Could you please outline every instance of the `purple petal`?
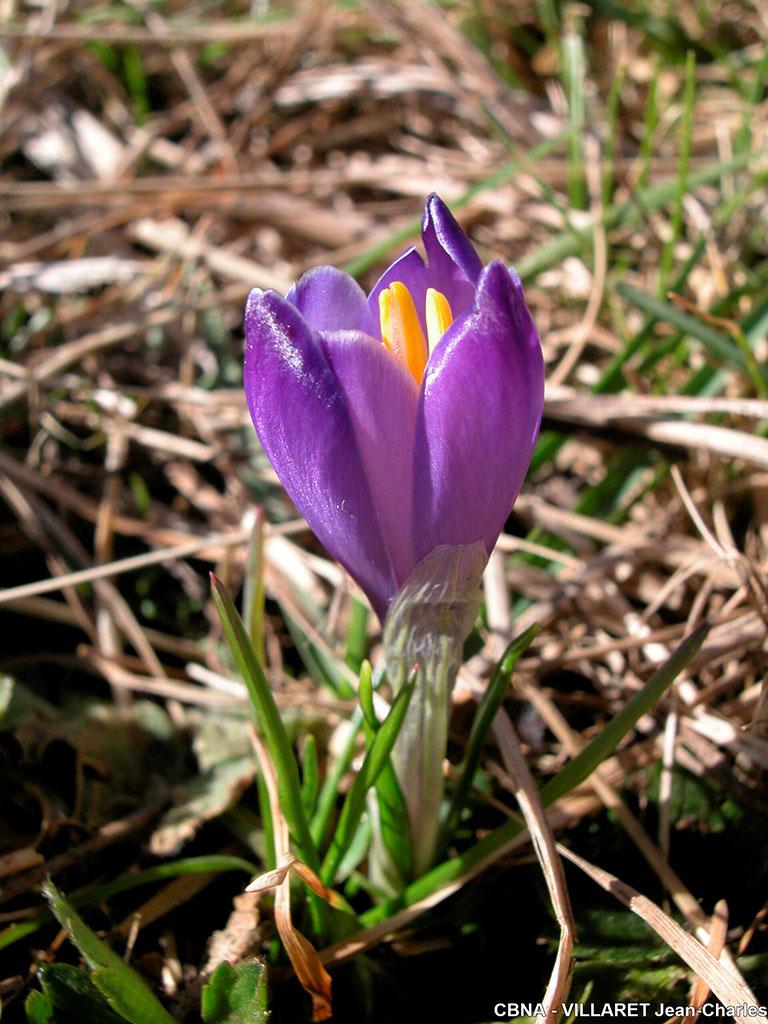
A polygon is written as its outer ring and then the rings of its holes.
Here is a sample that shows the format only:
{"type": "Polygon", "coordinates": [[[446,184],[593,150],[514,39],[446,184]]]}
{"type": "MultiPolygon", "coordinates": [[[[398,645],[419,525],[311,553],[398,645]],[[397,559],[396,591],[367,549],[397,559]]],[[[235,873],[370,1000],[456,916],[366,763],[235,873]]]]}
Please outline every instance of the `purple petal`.
{"type": "Polygon", "coordinates": [[[286,300],[296,307],[312,331],[334,330],[355,330],[360,328],[366,310],[367,300],[364,292],[353,278],[339,269],[328,266],[320,266],[306,273],[287,293],[286,300]]]}
{"type": "Polygon", "coordinates": [[[294,306],[273,292],[254,291],[249,296],[245,318],[246,344],[244,375],[245,390],[251,416],[266,453],[296,507],[328,551],[344,565],[367,594],[382,619],[398,585],[384,541],[347,400],[318,335],[314,336],[294,306]]]}
{"type": "Polygon", "coordinates": [[[370,490],[384,543],[399,587],[413,569],[411,489],[414,428],[419,389],[411,374],[378,342],[361,332],[335,332],[321,335],[321,341],[329,363],[335,375],[350,412],[356,442],[370,490]]]}
{"type": "Polygon", "coordinates": [[[427,257],[427,284],[445,294],[449,301],[455,318],[471,304],[482,269],[482,264],[470,241],[444,202],[434,192],[426,201],[422,226],[422,235],[427,257]]]}
{"type": "Polygon", "coordinates": [[[384,272],[369,295],[366,313],[361,324],[361,329],[376,339],[380,339],[379,294],[395,281],[401,281],[408,289],[413,299],[422,324],[422,329],[426,331],[426,325],[424,309],[427,284],[423,259],[415,248],[410,248],[400,255],[384,272]]]}
{"type": "Polygon", "coordinates": [[[425,309],[426,289],[431,286],[441,292],[448,298],[454,318],[458,317],[472,305],[477,283],[482,269],[482,264],[470,241],[444,202],[434,192],[426,201],[422,225],[422,237],[427,257],[427,266],[415,248],[408,249],[390,265],[377,282],[369,296],[367,311],[360,328],[375,338],[380,338],[378,299],[380,292],[395,281],[401,281],[410,290],[423,328],[426,332],[425,309]]]}
{"type": "Polygon", "coordinates": [[[543,360],[538,335],[527,308],[519,280],[501,262],[493,262],[481,275],[474,307],[465,317],[453,324],[431,356],[424,379],[416,423],[414,466],[414,555],[417,562],[440,544],[459,545],[482,539],[490,553],[523,482],[533,451],[543,409],[543,360]]]}

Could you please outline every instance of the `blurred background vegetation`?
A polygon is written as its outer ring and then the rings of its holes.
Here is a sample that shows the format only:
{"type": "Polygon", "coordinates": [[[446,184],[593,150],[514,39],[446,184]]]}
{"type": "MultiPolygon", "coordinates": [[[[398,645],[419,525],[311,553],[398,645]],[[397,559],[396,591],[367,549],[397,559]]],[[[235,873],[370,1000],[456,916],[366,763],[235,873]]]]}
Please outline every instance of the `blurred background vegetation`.
{"type": "MultiPolygon", "coordinates": [[[[519,269],[543,340],[549,383],[544,428],[527,486],[501,538],[468,672],[485,678],[498,640],[538,621],[541,633],[520,664],[507,701],[538,779],[546,779],[638,690],[683,636],[700,621],[713,628],[688,673],[604,767],[603,788],[583,787],[557,810],[562,841],[660,903],[690,927],[719,909],[729,950],[758,996],[768,989],[765,816],[768,738],[762,694],[768,602],[764,579],[768,498],[768,160],[768,12],[761,0],[595,0],[478,0],[115,2],[0,2],[0,778],[0,992],[4,1021],[136,1020],[71,972],[79,956],[47,912],[39,884],[50,874],[112,950],[136,968],[174,1020],[200,1021],[200,991],[218,964],[257,955],[271,960],[273,1022],[310,1020],[309,1002],[275,949],[271,898],[241,895],[267,855],[243,692],[225,652],[207,581],[211,567],[234,593],[250,575],[245,608],[261,607],[266,669],[305,767],[316,755],[322,780],[343,751],[352,677],[366,654],[376,658],[380,628],[289,507],[251,429],[241,393],[242,305],[251,286],[284,290],[306,269],[324,262],[347,268],[369,287],[392,256],[416,239],[424,197],[435,190],[451,205],[484,259],[502,258],[519,269]]],[[[521,845],[385,943],[333,968],[335,1021],[490,1021],[495,1003],[540,999],[557,945],[557,929],[531,848],[521,845]]],[[[582,874],[567,869],[578,936],[573,998],[688,1001],[693,977],[672,947],[582,874]]],[[[492,744],[476,778],[476,811],[464,824],[465,842],[497,825],[515,802],[492,744]]],[[[450,758],[461,761],[471,718],[471,691],[459,687],[450,758]]],[[[342,883],[350,901],[368,898],[354,862],[342,883]]],[[[90,968],[106,954],[78,934],[90,968]]],[[[208,1022],[240,1019],[209,1002],[208,1022]]],[[[139,1020],[164,1020],[144,1002],[139,1020]]]]}

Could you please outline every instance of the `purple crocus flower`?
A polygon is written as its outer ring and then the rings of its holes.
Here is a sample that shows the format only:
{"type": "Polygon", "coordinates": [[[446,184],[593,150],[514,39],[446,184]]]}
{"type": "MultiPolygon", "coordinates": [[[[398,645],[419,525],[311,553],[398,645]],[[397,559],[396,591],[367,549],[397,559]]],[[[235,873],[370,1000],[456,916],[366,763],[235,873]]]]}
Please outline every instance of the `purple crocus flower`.
{"type": "Polygon", "coordinates": [[[412,247],[386,270],[368,297],[349,275],[327,266],[306,273],[284,298],[272,291],[253,290],[246,306],[245,389],[251,416],[264,448],[285,489],[320,541],[362,587],[383,622],[390,604],[416,565],[436,548],[482,542],[490,554],[522,484],[538,433],[543,405],[543,363],[540,343],[517,276],[498,260],[484,268],[467,237],[438,195],[426,201],[422,230],[426,260],[412,247]]]}

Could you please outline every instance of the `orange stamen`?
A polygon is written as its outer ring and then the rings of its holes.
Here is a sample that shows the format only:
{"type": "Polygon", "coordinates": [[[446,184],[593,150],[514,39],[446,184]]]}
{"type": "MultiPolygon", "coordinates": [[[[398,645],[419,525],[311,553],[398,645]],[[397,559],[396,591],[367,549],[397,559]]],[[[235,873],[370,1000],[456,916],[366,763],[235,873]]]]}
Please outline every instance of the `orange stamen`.
{"type": "Polygon", "coordinates": [[[429,352],[431,353],[440,339],[452,323],[453,319],[450,305],[444,294],[430,287],[426,292],[425,307],[429,352]]]}
{"type": "Polygon", "coordinates": [[[402,363],[419,384],[427,361],[427,346],[412,297],[404,284],[396,281],[379,294],[380,323],[382,340],[387,349],[402,363]]]}

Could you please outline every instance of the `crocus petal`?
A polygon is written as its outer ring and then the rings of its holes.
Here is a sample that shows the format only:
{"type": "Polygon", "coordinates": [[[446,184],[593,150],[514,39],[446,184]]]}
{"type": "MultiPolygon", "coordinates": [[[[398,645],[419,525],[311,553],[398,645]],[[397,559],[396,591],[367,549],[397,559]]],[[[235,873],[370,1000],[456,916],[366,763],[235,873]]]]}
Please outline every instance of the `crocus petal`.
{"type": "Polygon", "coordinates": [[[287,292],[286,299],[298,309],[306,323],[312,331],[335,330],[355,330],[360,328],[367,308],[367,298],[362,289],[353,278],[339,269],[328,266],[320,266],[309,271],[287,292]]]}
{"type": "Polygon", "coordinates": [[[524,299],[521,283],[501,262],[492,263],[482,273],[473,310],[450,327],[430,358],[420,396],[414,439],[414,555],[418,561],[440,544],[459,545],[482,539],[490,552],[524,480],[537,435],[543,407],[543,361],[538,336],[524,299]]]}
{"type": "Polygon", "coordinates": [[[380,293],[396,281],[403,283],[408,289],[413,299],[422,324],[422,329],[426,331],[426,322],[424,318],[424,305],[427,287],[424,262],[421,256],[415,248],[410,248],[395,260],[380,277],[370,294],[365,315],[361,325],[363,331],[375,338],[380,338],[379,299],[380,293]]]}
{"type": "Polygon", "coordinates": [[[448,297],[455,317],[470,305],[482,270],[481,261],[466,235],[446,205],[436,194],[432,194],[426,202],[422,226],[422,235],[427,257],[427,286],[437,289],[448,297]]]}
{"type": "Polygon", "coordinates": [[[384,541],[347,399],[331,366],[319,336],[313,334],[295,307],[275,293],[255,291],[249,296],[245,319],[246,345],[244,375],[245,390],[251,416],[268,457],[295,506],[328,551],[343,564],[368,595],[381,618],[398,586],[384,541]]]}
{"type": "Polygon", "coordinates": [[[338,332],[320,335],[324,351],[346,401],[351,417],[357,447],[373,500],[382,536],[399,588],[411,571],[413,564],[411,518],[411,485],[414,429],[419,388],[412,376],[377,340],[358,332],[338,332]]]}

